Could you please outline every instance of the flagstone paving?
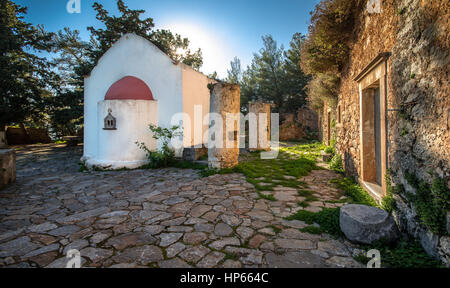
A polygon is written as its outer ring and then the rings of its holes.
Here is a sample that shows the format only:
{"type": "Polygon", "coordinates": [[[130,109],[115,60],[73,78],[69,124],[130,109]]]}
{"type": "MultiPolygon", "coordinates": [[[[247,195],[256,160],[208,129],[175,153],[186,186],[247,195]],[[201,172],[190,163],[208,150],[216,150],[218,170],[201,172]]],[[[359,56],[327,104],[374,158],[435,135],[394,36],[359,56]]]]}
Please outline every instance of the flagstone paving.
{"type": "Polygon", "coordinates": [[[278,186],[274,190],[275,201],[260,199],[252,184],[246,182],[242,174],[215,175],[202,179],[195,170],[167,169],[80,173],[78,164],[82,147],[69,148],[59,145],[36,145],[23,147],[18,151],[17,182],[0,192],[0,267],[65,267],[67,250],[76,249],[81,253],[83,267],[105,267],[122,268],[145,267],[221,267],[229,268],[248,267],[362,267],[351,257],[360,251],[358,247],[342,239],[334,239],[327,234],[317,235],[299,232],[306,224],[298,220],[288,221],[283,219],[301,209],[318,211],[325,207],[335,207],[340,204],[325,202],[331,200],[339,200],[341,195],[339,190],[329,185],[328,181],[339,176],[330,170],[315,170],[302,179],[318,199],[304,209],[296,204],[304,198],[297,195],[297,189],[278,186]]]}

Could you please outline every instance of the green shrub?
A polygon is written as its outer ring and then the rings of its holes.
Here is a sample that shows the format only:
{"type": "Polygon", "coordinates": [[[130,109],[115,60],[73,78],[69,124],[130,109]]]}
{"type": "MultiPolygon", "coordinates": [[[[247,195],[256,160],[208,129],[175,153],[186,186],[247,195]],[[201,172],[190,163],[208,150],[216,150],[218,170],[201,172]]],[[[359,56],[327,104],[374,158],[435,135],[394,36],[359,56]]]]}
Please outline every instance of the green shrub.
{"type": "Polygon", "coordinates": [[[418,242],[414,240],[403,239],[394,244],[388,244],[383,241],[377,241],[370,245],[364,245],[362,248],[367,250],[376,249],[380,251],[381,255],[381,266],[384,268],[445,268],[442,264],[429,256],[418,242]]]}
{"type": "Polygon", "coordinates": [[[335,152],[334,147],[330,146],[329,146],[325,148],[324,152],[330,154],[334,154],[335,152]]]}
{"type": "Polygon", "coordinates": [[[392,186],[390,171],[389,170],[386,174],[386,194],[382,199],[381,207],[383,209],[389,213],[392,213],[396,208],[396,202],[393,196],[396,190],[396,187],[392,186]]]}
{"type": "Polygon", "coordinates": [[[157,140],[161,140],[162,144],[162,148],[157,151],[153,151],[146,147],[145,143],[136,142],[139,148],[145,151],[147,158],[149,162],[146,166],[146,168],[154,169],[158,168],[167,167],[173,164],[175,156],[174,150],[169,147],[169,141],[174,137],[182,135],[182,132],[178,131],[180,127],[178,126],[174,126],[170,128],[162,128],[152,124],[150,124],[149,127],[153,134],[153,138],[157,140]]]}
{"type": "Polygon", "coordinates": [[[321,109],[325,101],[329,107],[336,107],[337,98],[340,82],[339,74],[348,62],[348,60],[351,42],[355,39],[353,35],[359,16],[364,10],[365,1],[361,0],[347,1],[349,0],[324,0],[319,2],[312,13],[308,36],[301,49],[301,67],[304,72],[313,76],[308,86],[308,97],[310,104],[313,109],[321,109]]]}
{"type": "Polygon", "coordinates": [[[330,169],[334,170],[334,171],[342,173],[343,172],[344,172],[341,156],[339,154],[335,154],[331,160],[330,163],[330,169]]]}
{"type": "Polygon", "coordinates": [[[84,162],[80,162],[79,164],[80,168],[79,167],[79,172],[85,172],[89,171],[89,170],[85,164],[84,162]]]}
{"type": "Polygon", "coordinates": [[[310,225],[312,226],[308,226],[300,229],[301,232],[317,235],[319,235],[323,233],[323,230],[319,227],[314,226],[310,225]]]}
{"type": "Polygon", "coordinates": [[[450,204],[450,191],[446,184],[445,180],[440,178],[436,178],[431,185],[413,175],[415,174],[406,173],[406,178],[409,184],[416,190],[416,194],[409,193],[406,195],[409,201],[413,203],[417,214],[421,223],[427,227],[431,231],[436,234],[443,235],[447,235],[446,222],[446,216],[450,204]]]}

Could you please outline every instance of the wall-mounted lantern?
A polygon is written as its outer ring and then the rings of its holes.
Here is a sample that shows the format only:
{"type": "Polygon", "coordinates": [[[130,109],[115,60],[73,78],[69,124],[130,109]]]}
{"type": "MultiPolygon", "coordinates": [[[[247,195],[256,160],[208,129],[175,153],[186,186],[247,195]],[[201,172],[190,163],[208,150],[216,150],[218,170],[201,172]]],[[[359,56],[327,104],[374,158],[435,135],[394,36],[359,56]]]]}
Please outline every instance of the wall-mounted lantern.
{"type": "Polygon", "coordinates": [[[112,116],[112,110],[110,109],[108,109],[108,115],[105,117],[104,122],[104,130],[117,130],[116,125],[116,118],[112,116]]]}

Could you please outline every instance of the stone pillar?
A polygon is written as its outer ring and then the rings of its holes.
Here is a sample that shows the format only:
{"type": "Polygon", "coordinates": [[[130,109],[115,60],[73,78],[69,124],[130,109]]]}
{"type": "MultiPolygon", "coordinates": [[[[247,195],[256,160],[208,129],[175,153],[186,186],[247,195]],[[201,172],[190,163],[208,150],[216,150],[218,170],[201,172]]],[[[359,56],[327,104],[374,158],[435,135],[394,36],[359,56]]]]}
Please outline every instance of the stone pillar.
{"type": "MultiPolygon", "coordinates": [[[[257,147],[249,147],[250,151],[271,151],[271,141],[270,143],[271,135],[271,110],[272,104],[268,103],[258,102],[249,102],[249,113],[255,114],[257,121],[257,127],[250,127],[249,130],[255,129],[257,130],[253,132],[253,136],[256,136],[257,140],[257,147]]],[[[253,141],[249,141],[250,144],[253,141]]]]}
{"type": "Polygon", "coordinates": [[[6,131],[0,131],[0,149],[2,149],[7,148],[6,135],[6,131]]]}
{"type": "Polygon", "coordinates": [[[0,189],[6,186],[7,184],[15,182],[16,178],[16,157],[15,150],[13,149],[0,149],[0,189]]]}
{"type": "Polygon", "coordinates": [[[209,167],[217,169],[230,168],[238,165],[240,129],[240,86],[238,85],[223,83],[218,83],[211,86],[210,109],[210,123],[208,145],[208,157],[209,167]]]}

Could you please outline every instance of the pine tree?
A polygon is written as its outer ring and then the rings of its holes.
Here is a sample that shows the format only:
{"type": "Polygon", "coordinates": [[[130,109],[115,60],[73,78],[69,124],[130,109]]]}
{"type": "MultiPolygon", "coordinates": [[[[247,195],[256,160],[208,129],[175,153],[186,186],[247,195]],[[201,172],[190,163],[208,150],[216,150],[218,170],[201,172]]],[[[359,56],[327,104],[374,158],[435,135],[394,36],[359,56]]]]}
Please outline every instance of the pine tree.
{"type": "Polygon", "coordinates": [[[46,59],[30,52],[50,52],[52,48],[52,34],[45,32],[42,26],[36,27],[24,21],[23,17],[27,12],[27,8],[18,5],[9,0],[1,0],[0,5],[0,115],[0,131],[4,131],[6,125],[14,123],[19,123],[23,128],[23,122],[30,120],[39,122],[46,109],[46,100],[50,95],[49,90],[55,87],[57,82],[58,78],[51,70],[51,65],[46,59]]]}
{"type": "Polygon", "coordinates": [[[279,47],[271,35],[263,36],[263,47],[259,52],[254,54],[252,62],[242,74],[241,85],[241,105],[246,106],[249,101],[261,100],[275,104],[274,112],[296,112],[298,109],[306,104],[306,87],[309,81],[309,76],[305,75],[300,66],[301,50],[304,41],[304,37],[300,33],[296,33],[291,40],[289,50],[284,51],[283,46],[279,47]]]}
{"type": "Polygon", "coordinates": [[[289,50],[285,52],[284,70],[286,74],[284,79],[285,101],[285,110],[288,111],[294,112],[307,103],[307,91],[306,87],[310,80],[310,76],[306,75],[300,67],[301,55],[301,48],[306,38],[301,33],[295,33],[292,38],[289,50]]]}
{"type": "Polygon", "coordinates": [[[240,84],[242,80],[242,75],[241,62],[239,58],[237,57],[236,57],[230,62],[231,68],[231,69],[227,71],[228,76],[226,80],[230,83],[233,84],[240,84]]]}

